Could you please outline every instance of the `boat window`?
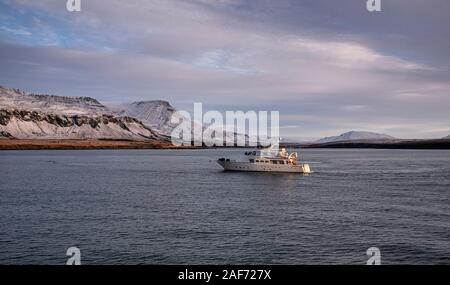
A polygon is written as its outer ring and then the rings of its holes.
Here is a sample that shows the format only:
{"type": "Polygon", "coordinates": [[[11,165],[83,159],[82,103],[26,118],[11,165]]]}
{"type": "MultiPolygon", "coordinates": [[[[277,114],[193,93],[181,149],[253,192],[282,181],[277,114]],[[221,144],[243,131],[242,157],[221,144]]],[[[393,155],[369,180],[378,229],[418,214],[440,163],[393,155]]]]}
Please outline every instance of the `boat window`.
{"type": "Polygon", "coordinates": [[[277,161],[276,160],[272,160],[272,164],[277,164],[277,161]]]}
{"type": "Polygon", "coordinates": [[[249,159],[250,163],[254,163],[254,159],[250,159],[250,161],[249,159]]]}
{"type": "Polygon", "coordinates": [[[261,161],[257,160],[255,161],[258,163],[261,161]]]}
{"type": "Polygon", "coordinates": [[[284,164],[284,161],[279,161],[279,164],[284,164]]]}

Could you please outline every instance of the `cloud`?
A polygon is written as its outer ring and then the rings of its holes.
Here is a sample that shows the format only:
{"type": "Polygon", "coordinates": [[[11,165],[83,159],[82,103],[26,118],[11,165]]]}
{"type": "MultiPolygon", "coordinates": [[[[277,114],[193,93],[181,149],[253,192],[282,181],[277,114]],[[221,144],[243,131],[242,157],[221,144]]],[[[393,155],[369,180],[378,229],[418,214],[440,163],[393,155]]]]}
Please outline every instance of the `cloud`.
{"type": "Polygon", "coordinates": [[[279,110],[283,118],[283,136],[309,137],[317,135],[334,135],[336,131],[355,127],[405,136],[445,136],[445,128],[440,124],[449,124],[450,64],[448,53],[450,48],[448,3],[436,0],[431,5],[439,5],[443,8],[435,12],[416,1],[394,1],[385,5],[383,13],[377,16],[370,14],[355,1],[250,1],[238,0],[216,1],[101,1],[97,0],[83,1],[81,13],[68,13],[59,0],[32,1],[12,0],[2,4],[0,15],[0,32],[3,40],[0,44],[1,84],[37,91],[68,95],[82,95],[96,97],[105,102],[164,99],[181,108],[198,101],[203,102],[212,108],[238,108],[279,110]]]}

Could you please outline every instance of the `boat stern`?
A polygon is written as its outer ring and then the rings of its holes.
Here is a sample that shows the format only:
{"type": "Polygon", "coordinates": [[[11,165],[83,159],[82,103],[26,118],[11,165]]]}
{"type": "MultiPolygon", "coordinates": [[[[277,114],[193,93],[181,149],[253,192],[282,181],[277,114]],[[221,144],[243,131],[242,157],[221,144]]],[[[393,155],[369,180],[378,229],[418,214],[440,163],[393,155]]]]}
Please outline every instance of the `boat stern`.
{"type": "Polygon", "coordinates": [[[309,164],[302,164],[302,169],[303,173],[307,174],[311,173],[310,167],[309,164]]]}

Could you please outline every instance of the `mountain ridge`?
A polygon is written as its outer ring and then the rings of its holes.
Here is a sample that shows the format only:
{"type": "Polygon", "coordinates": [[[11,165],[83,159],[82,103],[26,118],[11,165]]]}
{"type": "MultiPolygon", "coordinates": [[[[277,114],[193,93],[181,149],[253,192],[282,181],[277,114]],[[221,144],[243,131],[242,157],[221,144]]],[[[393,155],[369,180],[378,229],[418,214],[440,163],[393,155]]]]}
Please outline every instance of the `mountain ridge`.
{"type": "MultiPolygon", "coordinates": [[[[117,108],[116,112],[121,115],[125,115],[137,118],[154,130],[165,136],[170,137],[172,132],[179,122],[184,121],[190,121],[193,127],[196,126],[203,129],[204,132],[203,141],[198,143],[204,143],[208,145],[222,145],[224,141],[220,141],[211,134],[214,132],[222,132],[224,138],[227,142],[236,140],[244,143],[250,140],[249,136],[245,134],[241,134],[234,132],[228,132],[220,128],[214,129],[208,129],[208,125],[199,126],[197,122],[185,117],[178,113],[176,109],[167,101],[163,100],[148,100],[144,101],[137,101],[130,103],[126,103],[115,107],[117,108]],[[176,123],[171,123],[173,118],[176,123]]],[[[256,137],[251,141],[257,142],[256,137]]]]}
{"type": "Polygon", "coordinates": [[[93,115],[112,114],[112,111],[95,99],[90,97],[74,97],[42,94],[28,93],[19,89],[8,88],[0,85],[0,107],[4,109],[16,109],[41,112],[43,111],[59,115],[93,115]]]}
{"type": "Polygon", "coordinates": [[[367,140],[394,140],[398,139],[394,137],[389,135],[378,133],[366,131],[349,131],[336,136],[325,137],[318,140],[314,141],[314,143],[320,143],[341,142],[346,141],[367,140]]]}
{"type": "MultiPolygon", "coordinates": [[[[95,98],[82,96],[76,97],[29,93],[19,89],[9,88],[0,85],[0,138],[41,139],[94,139],[103,138],[107,139],[156,140],[169,142],[171,131],[178,125],[170,121],[174,117],[186,121],[169,102],[161,99],[137,101],[122,104],[115,108],[104,105],[95,98]]],[[[343,142],[388,143],[399,139],[386,134],[364,131],[350,131],[336,136],[325,137],[310,143],[319,144],[343,142]]],[[[223,132],[227,140],[233,137],[243,140],[249,140],[248,135],[223,132]]],[[[450,140],[450,135],[439,139],[450,140]]],[[[211,142],[219,142],[214,137],[211,142]]],[[[203,125],[203,130],[207,129],[203,125]]]]}
{"type": "Polygon", "coordinates": [[[52,95],[27,93],[18,89],[7,88],[0,86],[0,138],[7,139],[112,139],[143,140],[168,142],[167,137],[162,136],[135,118],[128,116],[119,116],[95,99],[90,97],[71,97],[52,95]]]}
{"type": "Polygon", "coordinates": [[[149,127],[160,133],[164,135],[169,136],[171,132],[176,126],[176,124],[171,123],[172,116],[179,116],[175,113],[176,109],[167,101],[163,100],[147,100],[145,101],[137,101],[130,103],[125,103],[120,105],[116,107],[118,109],[114,112],[119,115],[134,117],[140,120],[149,127]]]}

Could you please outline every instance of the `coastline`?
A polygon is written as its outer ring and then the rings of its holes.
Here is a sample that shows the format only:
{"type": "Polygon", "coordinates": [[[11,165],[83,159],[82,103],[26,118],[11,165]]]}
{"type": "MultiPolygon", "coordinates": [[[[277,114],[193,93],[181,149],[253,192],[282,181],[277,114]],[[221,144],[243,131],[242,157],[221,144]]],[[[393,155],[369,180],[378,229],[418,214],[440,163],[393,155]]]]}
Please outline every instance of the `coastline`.
{"type": "Polygon", "coordinates": [[[120,140],[92,139],[0,139],[0,150],[75,150],[112,149],[176,149],[180,147],[174,146],[170,143],[150,141],[120,140]]]}
{"type": "Polygon", "coordinates": [[[365,149],[369,148],[374,149],[450,149],[450,139],[425,139],[423,140],[398,140],[376,141],[358,140],[360,141],[343,141],[339,142],[319,143],[284,143],[280,144],[285,147],[302,148],[310,148],[314,149],[321,148],[328,148],[332,149],[341,148],[349,149],[356,148],[365,149]]]}
{"type": "MultiPolygon", "coordinates": [[[[5,150],[84,150],[107,149],[203,149],[208,147],[203,147],[185,146],[183,147],[175,146],[169,142],[153,141],[147,141],[111,139],[6,139],[0,139],[0,151],[5,150]]],[[[411,140],[384,142],[354,141],[335,142],[318,144],[306,143],[281,143],[279,146],[289,148],[308,148],[312,149],[321,148],[327,148],[334,149],[338,148],[351,149],[357,148],[362,149],[372,148],[373,149],[450,149],[450,140],[440,139],[438,140],[411,140]]],[[[228,147],[209,147],[211,148],[237,148],[229,145],[228,147]]]]}

